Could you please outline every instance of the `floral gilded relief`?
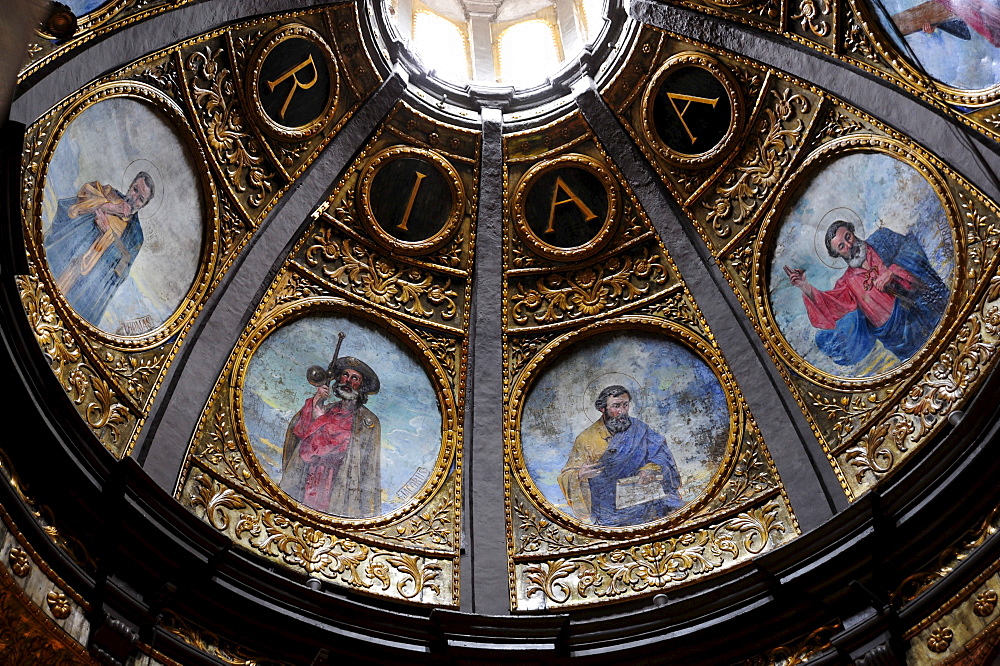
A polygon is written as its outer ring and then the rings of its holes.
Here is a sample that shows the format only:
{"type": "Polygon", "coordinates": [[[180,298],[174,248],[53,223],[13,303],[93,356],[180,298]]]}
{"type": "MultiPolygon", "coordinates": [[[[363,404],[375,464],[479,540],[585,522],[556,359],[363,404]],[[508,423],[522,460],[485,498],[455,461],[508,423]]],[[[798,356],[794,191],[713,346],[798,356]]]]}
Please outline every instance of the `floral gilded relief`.
{"type": "MultiPolygon", "coordinates": [[[[508,546],[512,579],[511,606],[514,610],[559,609],[612,602],[649,594],[737,565],[796,536],[799,532],[770,457],[692,296],[627,184],[622,181],[622,223],[606,244],[574,260],[555,261],[536,254],[521,229],[508,228],[505,240],[505,288],[508,301],[505,323],[505,376],[508,546]]],[[[504,138],[512,154],[505,172],[508,191],[522,187],[538,157],[523,155],[514,148],[541,144],[550,148],[540,158],[557,175],[583,153],[617,173],[575,114],[539,130],[504,138]]],[[[568,180],[546,200],[570,209],[572,186],[568,180]]],[[[573,214],[550,213],[553,224],[575,224],[573,214]]]]}
{"type": "MultiPolygon", "coordinates": [[[[664,56],[697,46],[736,70],[757,72],[767,82],[739,160],[732,161],[702,184],[702,196],[679,201],[722,269],[800,405],[850,498],[856,498],[897,469],[942,427],[951,411],[958,410],[995,362],[998,290],[989,289],[1000,235],[995,207],[940,161],[878,121],[789,76],[706,46],[678,42],[664,49],[664,56]]],[[[632,106],[618,113],[639,135],[632,106]]],[[[657,168],[667,184],[677,181],[662,164],[657,168]]]]}
{"type": "MultiPolygon", "coordinates": [[[[465,379],[468,282],[471,260],[473,217],[467,199],[459,198],[460,223],[444,240],[446,248],[458,248],[459,262],[442,261],[437,246],[411,256],[397,256],[365,234],[367,209],[358,195],[359,176],[386,147],[400,146],[400,134],[413,120],[415,133],[432,133],[437,125],[401,104],[338,179],[330,198],[313,214],[260,303],[201,416],[176,492],[180,502],[240,546],[287,567],[345,588],[412,603],[449,606],[458,604],[458,584],[462,427],[461,399],[465,379]]],[[[450,160],[474,197],[478,134],[471,133],[458,143],[472,154],[436,154],[435,159],[450,160]]]]}

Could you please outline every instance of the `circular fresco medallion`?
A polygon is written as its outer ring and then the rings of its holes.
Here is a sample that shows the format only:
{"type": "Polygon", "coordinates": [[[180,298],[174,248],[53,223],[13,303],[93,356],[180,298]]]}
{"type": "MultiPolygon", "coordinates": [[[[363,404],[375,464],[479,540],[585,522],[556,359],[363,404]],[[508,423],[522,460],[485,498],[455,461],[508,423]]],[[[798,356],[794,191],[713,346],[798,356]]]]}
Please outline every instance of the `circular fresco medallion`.
{"type": "Polygon", "coordinates": [[[537,377],[526,397],[519,426],[521,453],[530,478],[546,501],[561,512],[589,525],[611,527],[633,526],[667,518],[699,497],[710,485],[724,459],[731,433],[730,409],[719,379],[708,363],[686,345],[666,335],[638,330],[622,330],[597,334],[567,348],[537,377]]]}
{"type": "Polygon", "coordinates": [[[152,105],[131,97],[107,97],[86,107],[67,124],[47,164],[42,196],[41,217],[44,253],[54,284],[72,309],[89,324],[113,336],[141,337],[164,325],[180,307],[195,280],[202,252],[206,216],[203,191],[191,151],[172,124],[152,105]]]}
{"type": "Polygon", "coordinates": [[[413,499],[432,477],[442,446],[442,421],[438,398],[429,374],[410,349],[383,328],[364,320],[333,313],[307,315],[280,326],[263,340],[250,359],[242,385],[241,402],[247,438],[261,468],[284,493],[309,509],[341,518],[369,518],[389,513],[413,499]]]}
{"type": "Polygon", "coordinates": [[[890,372],[922,349],[941,322],[955,285],[955,248],[947,215],[935,187],[910,164],[882,153],[852,153],[833,159],[798,187],[777,224],[770,265],[768,291],[771,313],[782,336],[794,353],[821,373],[843,378],[862,378],[890,372]]]}

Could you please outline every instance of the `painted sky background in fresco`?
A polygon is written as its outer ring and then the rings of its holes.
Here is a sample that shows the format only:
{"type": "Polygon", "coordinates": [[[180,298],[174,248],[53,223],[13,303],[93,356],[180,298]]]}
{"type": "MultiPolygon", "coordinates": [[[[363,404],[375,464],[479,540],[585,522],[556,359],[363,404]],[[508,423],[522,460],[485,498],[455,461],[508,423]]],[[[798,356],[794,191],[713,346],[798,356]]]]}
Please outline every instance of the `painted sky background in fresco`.
{"type": "Polygon", "coordinates": [[[429,377],[414,355],[392,336],[363,320],[331,314],[308,316],[281,327],[263,342],[250,361],[243,389],[244,419],[251,444],[261,465],[277,485],[281,480],[282,449],[289,422],[317,389],[306,381],[306,369],[313,365],[328,367],[336,345],[338,331],[346,334],[339,356],[353,356],[368,364],[378,375],[381,385],[379,393],[370,396],[366,405],[379,419],[381,427],[381,477],[383,489],[383,512],[389,512],[408,500],[411,494],[399,499],[396,493],[420,467],[428,474],[433,470],[441,446],[442,428],[437,397],[429,377]]]}
{"type": "Polygon", "coordinates": [[[673,455],[682,479],[681,495],[686,502],[695,499],[712,479],[722,459],[729,434],[729,412],[720,383],[708,365],[685,347],[662,335],[642,332],[619,332],[602,334],[570,347],[543,373],[526,398],[520,429],[522,451],[529,474],[540,491],[551,504],[568,515],[573,515],[556,480],[568,458],[575,438],[601,416],[593,404],[600,391],[608,385],[619,384],[629,389],[633,404],[630,415],[640,419],[664,436],[673,455]]]}
{"type": "MultiPolygon", "coordinates": [[[[1000,50],[970,27],[967,41],[938,28],[929,34],[921,30],[903,37],[916,56],[920,64],[934,79],[960,89],[973,90],[988,88],[1000,83],[1000,50]]],[[[878,6],[878,2],[869,1],[875,9],[881,23],[901,53],[908,59],[912,59],[908,51],[902,46],[898,32],[878,6]]],[[[880,0],[890,16],[924,3],[927,0],[880,0]]],[[[992,0],[983,0],[987,5],[992,0]]]]}
{"type": "Polygon", "coordinates": [[[867,237],[881,225],[901,234],[911,233],[916,237],[930,262],[949,289],[953,290],[954,248],[944,209],[929,182],[912,167],[901,161],[880,153],[857,153],[836,159],[817,173],[793,196],[780,224],[771,264],[769,290],[774,317],[782,334],[794,350],[813,366],[837,376],[855,377],[879,374],[901,363],[878,342],[870,354],[855,366],[840,366],[819,349],[815,342],[816,330],[808,320],[800,289],[792,286],[782,267],[803,268],[810,283],[819,290],[830,290],[845,270],[846,264],[842,259],[832,259],[825,254],[824,234],[832,219],[822,220],[829,210],[842,207],[852,209],[864,223],[865,231],[857,230],[859,236],[867,237]]]}

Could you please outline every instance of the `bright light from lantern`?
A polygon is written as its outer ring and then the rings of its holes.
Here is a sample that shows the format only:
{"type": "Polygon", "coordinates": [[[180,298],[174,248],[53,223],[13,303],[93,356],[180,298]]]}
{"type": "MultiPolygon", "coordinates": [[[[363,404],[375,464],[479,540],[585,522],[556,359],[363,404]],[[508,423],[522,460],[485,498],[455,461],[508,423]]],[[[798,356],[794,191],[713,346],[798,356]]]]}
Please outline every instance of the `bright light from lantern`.
{"type": "Polygon", "coordinates": [[[501,83],[518,86],[523,86],[541,83],[549,75],[556,71],[561,61],[559,54],[553,25],[541,20],[530,20],[510,26],[501,34],[499,48],[499,60],[500,66],[499,79],[501,83]]]}
{"type": "Polygon", "coordinates": [[[460,28],[453,23],[442,17],[427,11],[418,11],[414,16],[413,37],[413,48],[429,68],[435,70],[446,78],[464,80],[469,77],[468,63],[469,59],[466,39],[460,28]]]}

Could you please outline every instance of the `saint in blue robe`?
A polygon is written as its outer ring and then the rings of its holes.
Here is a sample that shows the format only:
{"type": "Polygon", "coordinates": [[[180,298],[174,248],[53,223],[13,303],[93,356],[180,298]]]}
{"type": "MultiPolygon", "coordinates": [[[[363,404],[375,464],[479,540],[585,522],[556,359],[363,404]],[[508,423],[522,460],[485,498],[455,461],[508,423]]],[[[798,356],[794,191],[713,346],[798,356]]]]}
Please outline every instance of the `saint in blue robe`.
{"type": "Polygon", "coordinates": [[[890,318],[881,326],[875,327],[859,309],[853,310],[838,320],[835,329],[817,331],[816,342],[819,348],[839,365],[850,366],[859,362],[872,351],[877,340],[902,361],[908,359],[922,347],[938,324],[947,306],[950,291],[930,264],[922,247],[915,237],[910,234],[903,235],[883,228],[871,233],[866,242],[879,256],[886,266],[895,264],[909,272],[916,281],[910,290],[899,290],[894,293],[895,301],[890,318]]]}
{"type": "MultiPolygon", "coordinates": [[[[112,242],[102,251],[93,266],[81,269],[86,254],[105,233],[97,225],[95,212],[84,212],[72,218],[69,213],[70,207],[79,202],[77,197],[59,200],[56,214],[44,240],[45,251],[50,271],[71,307],[82,317],[94,325],[98,325],[111,298],[126,278],[143,242],[143,234],[137,213],[132,214],[120,236],[115,235],[112,242]]],[[[119,199],[125,196],[116,191],[119,199]]]]}
{"type": "Polygon", "coordinates": [[[598,462],[602,467],[601,474],[589,479],[591,498],[591,515],[595,524],[613,526],[639,525],[668,515],[685,504],[679,495],[680,477],[672,455],[664,438],[640,420],[629,416],[631,426],[623,432],[615,433],[610,440],[606,450],[598,462]],[[663,478],[661,486],[666,497],[626,508],[616,509],[617,480],[639,475],[640,469],[651,463],[658,465],[663,478]]]}

